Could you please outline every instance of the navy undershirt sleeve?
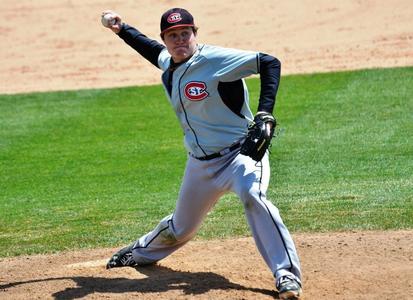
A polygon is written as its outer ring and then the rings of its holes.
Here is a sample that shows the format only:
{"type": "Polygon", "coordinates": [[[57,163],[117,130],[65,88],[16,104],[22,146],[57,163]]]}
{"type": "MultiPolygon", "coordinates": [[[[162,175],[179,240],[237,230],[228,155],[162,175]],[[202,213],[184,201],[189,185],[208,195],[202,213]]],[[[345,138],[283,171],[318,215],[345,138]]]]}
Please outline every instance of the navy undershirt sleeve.
{"type": "Polygon", "coordinates": [[[121,38],[129,45],[150,62],[155,66],[159,68],[158,61],[158,57],[160,52],[166,47],[155,40],[149,38],[135,28],[127,24],[123,24],[122,28],[118,35],[121,38]]]}
{"type": "Polygon", "coordinates": [[[267,54],[259,53],[260,68],[259,72],[261,81],[261,88],[258,109],[258,111],[264,111],[269,113],[273,113],[274,108],[276,100],[276,96],[280,80],[281,69],[281,65],[280,61],[276,58],[267,54]]]}

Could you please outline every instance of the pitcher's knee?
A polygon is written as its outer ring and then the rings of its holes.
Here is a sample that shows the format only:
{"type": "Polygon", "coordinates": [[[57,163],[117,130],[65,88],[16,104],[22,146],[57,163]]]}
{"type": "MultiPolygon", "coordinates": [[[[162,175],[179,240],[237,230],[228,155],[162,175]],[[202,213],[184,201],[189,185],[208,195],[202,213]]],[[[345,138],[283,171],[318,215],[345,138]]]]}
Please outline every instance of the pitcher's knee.
{"type": "Polygon", "coordinates": [[[171,227],[166,227],[166,228],[159,232],[159,239],[162,244],[168,245],[172,245],[177,243],[178,241],[171,227]]]}
{"type": "Polygon", "coordinates": [[[245,209],[250,209],[254,207],[256,205],[260,198],[260,191],[256,189],[250,188],[249,189],[245,188],[240,192],[239,196],[243,204],[245,209]]]}
{"type": "Polygon", "coordinates": [[[169,217],[162,220],[159,226],[162,228],[159,232],[158,237],[161,243],[169,245],[177,244],[183,242],[187,241],[193,237],[195,233],[193,228],[188,228],[180,226],[175,226],[172,220],[172,216],[169,217]]]}

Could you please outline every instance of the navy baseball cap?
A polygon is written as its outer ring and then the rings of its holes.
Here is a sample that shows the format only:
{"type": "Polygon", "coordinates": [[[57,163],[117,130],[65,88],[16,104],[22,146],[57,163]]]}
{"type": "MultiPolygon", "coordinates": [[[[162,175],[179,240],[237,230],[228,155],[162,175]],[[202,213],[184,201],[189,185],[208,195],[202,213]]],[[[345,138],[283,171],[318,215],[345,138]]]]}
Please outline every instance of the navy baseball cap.
{"type": "Polygon", "coordinates": [[[188,11],[182,8],[172,8],[167,11],[162,15],[161,20],[160,26],[161,32],[161,38],[167,30],[175,28],[184,27],[191,27],[196,28],[193,17],[188,11]]]}

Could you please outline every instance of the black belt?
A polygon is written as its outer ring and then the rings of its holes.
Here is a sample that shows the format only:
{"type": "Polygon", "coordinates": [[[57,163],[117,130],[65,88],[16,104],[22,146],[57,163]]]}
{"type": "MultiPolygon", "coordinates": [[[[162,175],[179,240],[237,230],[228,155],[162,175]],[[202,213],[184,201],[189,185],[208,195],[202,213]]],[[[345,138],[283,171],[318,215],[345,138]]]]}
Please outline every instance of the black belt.
{"type": "Polygon", "coordinates": [[[210,160],[216,158],[224,156],[224,155],[237,149],[241,146],[241,143],[237,143],[219,152],[208,155],[201,157],[195,157],[196,159],[204,161],[206,160],[210,160]]]}

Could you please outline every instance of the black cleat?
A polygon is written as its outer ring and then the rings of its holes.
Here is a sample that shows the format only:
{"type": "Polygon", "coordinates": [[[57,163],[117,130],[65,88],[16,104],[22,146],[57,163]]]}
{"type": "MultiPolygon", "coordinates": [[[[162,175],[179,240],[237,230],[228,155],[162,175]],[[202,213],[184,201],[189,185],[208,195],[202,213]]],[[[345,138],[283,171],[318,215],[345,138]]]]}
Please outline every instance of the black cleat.
{"type": "Polygon", "coordinates": [[[301,296],[302,292],[301,285],[298,281],[291,276],[282,276],[277,282],[277,289],[279,294],[279,298],[282,300],[299,300],[301,296]]]}
{"type": "Polygon", "coordinates": [[[106,266],[106,269],[108,269],[120,267],[137,267],[138,265],[134,260],[132,254],[132,252],[133,244],[123,248],[117,252],[111,257],[106,266]]]}

